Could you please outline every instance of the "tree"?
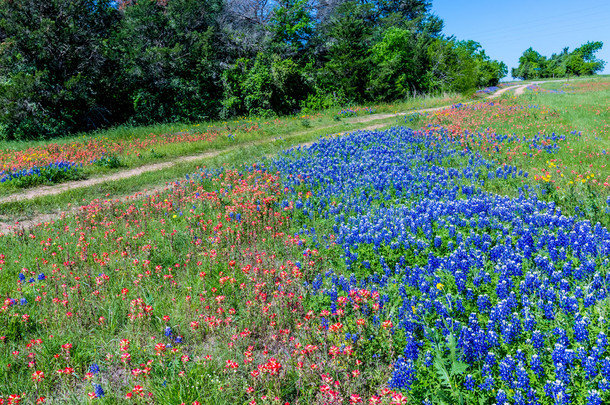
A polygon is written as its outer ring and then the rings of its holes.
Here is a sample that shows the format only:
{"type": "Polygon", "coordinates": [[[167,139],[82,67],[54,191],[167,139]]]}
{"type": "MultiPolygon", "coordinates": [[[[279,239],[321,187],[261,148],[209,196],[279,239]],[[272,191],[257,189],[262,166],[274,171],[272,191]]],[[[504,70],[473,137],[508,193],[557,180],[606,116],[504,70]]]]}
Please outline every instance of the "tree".
{"type": "Polygon", "coordinates": [[[222,103],[223,107],[222,116],[227,117],[244,115],[273,116],[291,113],[298,109],[300,101],[307,93],[304,89],[305,84],[300,70],[296,63],[290,59],[281,58],[277,55],[268,55],[260,53],[253,61],[248,59],[240,59],[233,65],[223,72],[222,79],[224,94],[222,103]]]}
{"type": "Polygon", "coordinates": [[[519,66],[512,69],[512,76],[516,78],[529,79],[535,78],[558,77],[563,77],[571,75],[592,75],[604,69],[605,61],[595,58],[594,54],[603,47],[603,43],[598,41],[596,42],[588,42],[571,52],[569,52],[569,48],[564,48],[561,53],[552,55],[550,59],[548,59],[532,49],[531,47],[527,49],[519,59],[519,66]]]}
{"type": "Polygon", "coordinates": [[[466,92],[472,92],[477,88],[495,85],[507,74],[507,66],[503,63],[489,58],[479,43],[471,40],[463,41],[456,41],[452,39],[443,39],[439,38],[434,41],[427,50],[432,64],[427,76],[431,90],[466,92]]]}
{"type": "Polygon", "coordinates": [[[494,86],[498,84],[499,80],[506,76],[507,72],[507,66],[502,62],[491,60],[486,54],[480,43],[472,40],[465,41],[459,41],[456,45],[466,53],[467,57],[471,58],[475,64],[475,77],[476,75],[475,87],[483,87],[494,86]]]}
{"type": "Polygon", "coordinates": [[[148,123],[164,121],[193,120],[200,120],[217,114],[220,108],[221,91],[218,81],[215,77],[219,75],[214,43],[216,38],[216,17],[222,9],[221,1],[172,0],[167,2],[147,1],[139,1],[126,6],[120,30],[112,40],[121,66],[121,72],[117,80],[127,92],[126,96],[130,102],[130,115],[136,123],[148,123]]]}
{"type": "Polygon", "coordinates": [[[574,50],[572,54],[581,60],[575,63],[578,67],[576,74],[579,75],[592,75],[603,70],[606,63],[602,60],[595,58],[594,54],[603,47],[603,43],[601,41],[593,42],[590,41],[574,50]]]}
{"type": "Polygon", "coordinates": [[[546,67],[546,58],[532,48],[530,46],[519,59],[519,65],[517,68],[513,68],[511,73],[514,78],[520,78],[525,80],[538,78],[542,77],[546,67]]]}
{"type": "Polygon", "coordinates": [[[566,69],[567,59],[569,56],[569,47],[564,47],[561,53],[557,54],[552,54],[550,59],[548,61],[543,77],[562,77],[566,76],[566,69]]]}
{"type": "Polygon", "coordinates": [[[327,40],[330,44],[328,52],[328,60],[322,72],[324,86],[331,89],[336,87],[342,90],[349,99],[356,101],[361,101],[365,99],[367,81],[371,67],[370,60],[370,55],[373,27],[369,24],[372,13],[372,6],[368,4],[361,4],[355,1],[348,1],[339,6],[335,14],[329,22],[327,40]]]}
{"type": "Polygon", "coordinates": [[[386,100],[386,101],[399,99],[407,96],[413,92],[418,86],[418,80],[413,58],[415,38],[408,30],[394,27],[385,31],[383,39],[372,47],[372,52],[371,60],[376,68],[371,73],[371,85],[369,89],[370,95],[373,99],[386,100]]]}
{"type": "Polygon", "coordinates": [[[112,7],[111,0],[13,0],[0,2],[0,30],[3,41],[0,51],[0,76],[5,79],[0,88],[0,137],[7,139],[27,139],[58,136],[78,130],[97,128],[109,124],[112,119],[113,108],[104,102],[109,97],[105,87],[116,68],[107,56],[105,40],[116,27],[119,20],[118,11],[112,7]]]}
{"type": "Polygon", "coordinates": [[[276,52],[293,57],[302,55],[314,31],[314,22],[307,0],[281,0],[273,11],[269,26],[272,36],[273,47],[276,52]]]}

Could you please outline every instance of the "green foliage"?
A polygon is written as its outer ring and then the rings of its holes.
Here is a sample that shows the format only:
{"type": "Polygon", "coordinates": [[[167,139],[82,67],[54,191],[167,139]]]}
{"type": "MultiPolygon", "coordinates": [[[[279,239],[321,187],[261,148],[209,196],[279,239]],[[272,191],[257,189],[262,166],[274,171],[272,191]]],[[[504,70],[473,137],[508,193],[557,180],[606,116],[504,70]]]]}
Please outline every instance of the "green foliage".
{"type": "Polygon", "coordinates": [[[564,48],[561,53],[552,55],[550,59],[548,59],[531,48],[528,48],[519,59],[519,66],[512,69],[511,75],[515,78],[520,78],[525,80],[542,78],[559,77],[589,75],[595,74],[603,70],[606,62],[595,58],[594,54],[603,47],[603,43],[599,41],[595,42],[588,42],[571,52],[569,52],[569,48],[564,48]]]}
{"type": "Polygon", "coordinates": [[[283,0],[278,2],[278,6],[275,8],[274,13],[269,25],[269,28],[273,36],[273,42],[279,50],[284,50],[290,53],[302,52],[305,45],[314,33],[314,22],[308,4],[307,0],[283,0]]]}
{"type": "MultiPolygon", "coordinates": [[[[466,45],[441,37],[442,20],[432,15],[430,2],[426,0],[374,0],[335,2],[324,5],[304,0],[282,0],[271,5],[247,0],[236,2],[185,0],[118,1],[106,0],[51,0],[47,2],[17,0],[0,2],[0,106],[0,139],[22,140],[60,137],[67,134],[115,125],[198,122],[211,118],[255,115],[267,117],[343,106],[349,102],[392,101],[437,90],[470,92],[475,87],[495,84],[505,73],[505,65],[488,59],[477,42],[471,41],[466,45]]],[[[597,68],[591,55],[599,48],[595,43],[579,48],[586,65],[571,64],[570,69],[580,72],[597,68]]]]}
{"type": "Polygon", "coordinates": [[[304,113],[309,113],[309,112],[325,110],[327,109],[345,106],[349,101],[341,89],[328,89],[316,88],[314,92],[309,94],[307,98],[301,102],[300,106],[304,113]]]}
{"type": "Polygon", "coordinates": [[[497,85],[500,79],[507,75],[507,66],[502,62],[492,60],[487,56],[479,43],[474,41],[456,41],[441,39],[437,39],[429,46],[428,51],[429,58],[435,62],[428,74],[431,88],[447,91],[455,91],[467,93],[481,87],[487,87],[497,85]]]}
{"type": "Polygon", "coordinates": [[[91,129],[107,124],[110,111],[99,103],[105,94],[104,79],[112,72],[112,64],[106,55],[106,39],[117,25],[118,11],[111,7],[111,1],[77,0],[53,0],[41,2],[30,0],[0,1],[0,30],[3,40],[0,56],[0,77],[5,78],[0,88],[0,104],[2,108],[0,115],[1,130],[0,137],[4,139],[30,139],[42,136],[51,137],[58,136],[68,131],[91,129]]]}
{"type": "Polygon", "coordinates": [[[476,66],[475,62],[469,55],[466,49],[460,46],[453,41],[449,41],[444,39],[436,39],[428,48],[428,54],[431,60],[435,60],[436,62],[427,73],[427,79],[431,88],[446,91],[467,91],[473,89],[476,85],[476,66]]]}
{"type": "Polygon", "coordinates": [[[519,65],[517,68],[513,68],[512,72],[512,76],[516,78],[529,79],[542,77],[544,66],[545,68],[546,58],[539,53],[535,51],[530,46],[519,59],[519,65]]]}
{"type": "Polygon", "coordinates": [[[112,39],[121,67],[119,80],[127,89],[126,97],[131,100],[129,117],[138,124],[167,121],[190,121],[201,120],[217,112],[219,89],[212,77],[217,74],[213,48],[215,29],[215,15],[221,8],[218,2],[201,2],[194,0],[175,0],[165,4],[152,1],[138,2],[126,7],[120,29],[112,39]]]}
{"type": "Polygon", "coordinates": [[[419,87],[419,78],[416,74],[413,55],[414,54],[415,38],[410,31],[401,28],[391,27],[384,34],[383,39],[372,47],[372,61],[378,67],[371,75],[371,93],[372,98],[380,98],[386,100],[392,100],[407,97],[414,89],[419,87]]]}
{"type": "Polygon", "coordinates": [[[439,386],[435,392],[438,400],[442,403],[463,404],[470,403],[465,397],[463,391],[463,375],[468,369],[468,364],[458,359],[462,358],[461,352],[457,345],[457,339],[453,333],[449,334],[445,343],[436,330],[428,332],[434,335],[437,341],[432,345],[434,352],[434,360],[433,365],[438,377],[439,386]]]}
{"type": "Polygon", "coordinates": [[[367,86],[367,79],[371,71],[370,59],[372,27],[367,22],[373,10],[371,4],[362,4],[351,0],[340,5],[329,26],[328,38],[332,44],[329,50],[328,59],[321,74],[324,87],[340,87],[351,101],[361,101],[365,99],[365,90],[367,86]]]}
{"type": "Polygon", "coordinates": [[[96,160],[94,164],[99,167],[102,167],[112,169],[124,167],[126,166],[118,156],[114,155],[105,155],[100,159],[96,160]]]}
{"type": "Polygon", "coordinates": [[[305,85],[300,70],[294,61],[290,59],[282,59],[277,55],[269,56],[262,54],[258,54],[253,62],[248,59],[239,59],[236,64],[223,72],[223,83],[224,93],[222,114],[226,117],[241,115],[271,116],[290,113],[297,110],[300,102],[299,98],[304,94],[305,85]]]}

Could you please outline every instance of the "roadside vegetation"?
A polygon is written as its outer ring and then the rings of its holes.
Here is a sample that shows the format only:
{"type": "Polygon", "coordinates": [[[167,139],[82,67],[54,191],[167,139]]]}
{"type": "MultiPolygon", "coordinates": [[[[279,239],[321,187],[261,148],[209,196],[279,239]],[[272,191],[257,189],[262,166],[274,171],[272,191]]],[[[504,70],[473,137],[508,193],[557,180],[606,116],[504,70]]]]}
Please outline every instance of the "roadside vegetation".
{"type": "Polygon", "coordinates": [[[107,0],[17,0],[0,2],[0,41],[3,45],[0,57],[0,139],[23,141],[60,138],[70,134],[124,125],[146,125],[181,122],[196,123],[220,119],[230,121],[243,116],[263,117],[268,120],[297,113],[303,115],[330,108],[341,108],[349,104],[391,103],[424,94],[471,93],[478,88],[496,85],[507,72],[506,64],[489,58],[479,43],[469,38],[460,40],[442,33],[443,21],[431,13],[431,2],[426,0],[395,1],[291,0],[264,2],[253,0],[211,1],[187,0],[121,1],[107,0]]]}
{"type": "Polygon", "coordinates": [[[436,97],[415,97],[399,103],[372,104],[367,106],[347,105],[343,107],[272,119],[257,117],[249,117],[226,121],[206,121],[195,124],[164,124],[145,127],[126,126],[94,133],[85,133],[53,140],[25,141],[0,141],[0,196],[9,195],[22,189],[45,184],[56,184],[71,180],[88,178],[154,163],[172,160],[181,157],[247,146],[255,144],[291,142],[292,138],[313,140],[322,135],[356,129],[370,125],[394,121],[385,115],[412,110],[449,105],[483,97],[485,92],[469,96],[447,94],[436,97]]]}
{"type": "Polygon", "coordinates": [[[0,238],[0,331],[0,397],[3,403],[298,404],[510,403],[541,404],[600,404],[610,401],[610,373],[607,313],[610,236],[607,226],[609,124],[608,77],[593,80],[532,86],[522,97],[507,96],[472,104],[455,103],[447,110],[389,118],[395,125],[388,130],[356,131],[243,164],[244,154],[223,158],[170,183],[167,188],[121,200],[101,197],[85,202],[78,212],[27,228],[17,226],[0,238]]]}

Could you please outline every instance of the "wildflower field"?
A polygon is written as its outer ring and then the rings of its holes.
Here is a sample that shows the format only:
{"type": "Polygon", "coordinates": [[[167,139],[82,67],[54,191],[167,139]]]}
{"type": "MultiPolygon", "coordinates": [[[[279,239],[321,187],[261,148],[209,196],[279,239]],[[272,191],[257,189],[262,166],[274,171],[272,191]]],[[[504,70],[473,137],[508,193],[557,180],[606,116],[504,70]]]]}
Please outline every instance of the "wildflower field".
{"type": "Polygon", "coordinates": [[[193,124],[172,124],[138,128],[122,127],[94,134],[66,137],[52,142],[46,141],[25,142],[7,141],[0,142],[0,194],[9,194],[19,189],[80,179],[128,167],[139,167],[150,163],[198,153],[278,140],[324,128],[331,132],[350,130],[364,125],[350,122],[350,118],[382,112],[397,111],[401,109],[433,107],[465,99],[461,96],[450,94],[440,97],[424,97],[414,98],[401,103],[367,107],[356,106],[344,109],[332,109],[327,111],[270,119],[256,118],[243,118],[230,121],[208,122],[193,124]]]}
{"type": "Polygon", "coordinates": [[[561,93],[532,91],[521,97],[450,108],[433,114],[403,117],[400,125],[384,131],[355,131],[247,165],[204,168],[149,196],[139,193],[126,200],[97,200],[80,208],[78,214],[28,228],[17,227],[0,238],[0,404],[8,404],[430,404],[600,404],[610,402],[609,292],[610,242],[606,209],[608,194],[606,162],[610,108],[607,85],[589,84],[585,91],[574,82],[561,93]]]}

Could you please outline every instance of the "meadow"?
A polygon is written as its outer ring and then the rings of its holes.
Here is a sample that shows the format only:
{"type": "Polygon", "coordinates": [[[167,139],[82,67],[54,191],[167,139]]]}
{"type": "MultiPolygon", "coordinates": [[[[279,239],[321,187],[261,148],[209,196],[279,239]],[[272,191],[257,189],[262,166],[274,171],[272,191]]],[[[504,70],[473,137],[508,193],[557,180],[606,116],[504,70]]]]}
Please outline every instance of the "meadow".
{"type": "Polygon", "coordinates": [[[610,402],[610,362],[608,298],[610,233],[607,227],[609,114],[608,77],[585,82],[548,83],[529,89],[525,95],[466,105],[457,102],[448,110],[400,117],[393,128],[321,138],[311,146],[294,148],[247,165],[209,165],[153,193],[136,193],[129,199],[96,199],[82,206],[76,214],[28,228],[17,226],[0,238],[0,404],[37,403],[66,404],[96,403],[175,404],[600,404],[610,402]]]}
{"type": "Polygon", "coordinates": [[[285,139],[313,132],[312,140],[324,133],[339,132],[365,126],[357,117],[364,117],[379,113],[388,113],[420,108],[431,108],[465,100],[469,98],[451,93],[438,97],[415,97],[400,103],[362,106],[339,107],[320,112],[273,118],[249,117],[227,121],[219,121],[192,123],[161,124],[148,127],[123,126],[91,134],[82,134],[46,141],[0,141],[0,196],[12,194],[21,189],[88,178],[119,171],[128,168],[136,168],[152,163],[167,161],[177,157],[267,142],[277,139],[285,139]]]}

